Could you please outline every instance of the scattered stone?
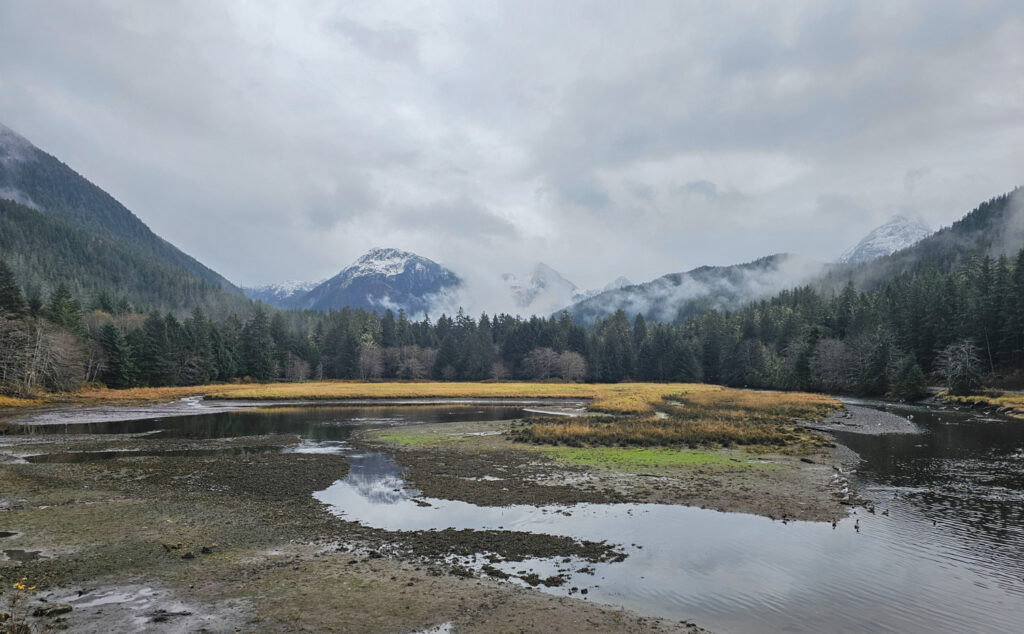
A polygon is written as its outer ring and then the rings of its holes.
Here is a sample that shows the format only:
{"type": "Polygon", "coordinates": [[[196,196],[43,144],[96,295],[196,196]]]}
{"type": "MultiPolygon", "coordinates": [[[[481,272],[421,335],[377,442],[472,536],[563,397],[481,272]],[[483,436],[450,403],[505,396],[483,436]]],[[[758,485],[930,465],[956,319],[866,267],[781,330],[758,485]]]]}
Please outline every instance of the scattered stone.
{"type": "Polygon", "coordinates": [[[71,605],[60,603],[49,603],[49,604],[37,607],[33,611],[31,615],[35,617],[50,618],[71,612],[73,608],[71,605]]]}
{"type": "Polygon", "coordinates": [[[150,617],[150,622],[157,623],[161,623],[166,622],[175,617],[180,617],[191,616],[193,613],[189,611],[184,611],[172,612],[162,609],[158,609],[149,615],[150,617]]]}

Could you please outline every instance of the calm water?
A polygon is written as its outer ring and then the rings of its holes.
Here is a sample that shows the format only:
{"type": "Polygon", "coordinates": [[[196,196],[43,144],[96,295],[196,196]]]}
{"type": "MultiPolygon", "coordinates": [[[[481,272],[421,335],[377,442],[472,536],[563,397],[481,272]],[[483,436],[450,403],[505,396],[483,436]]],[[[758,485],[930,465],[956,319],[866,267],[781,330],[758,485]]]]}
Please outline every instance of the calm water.
{"type": "MultiPolygon", "coordinates": [[[[891,408],[895,413],[912,417],[924,434],[891,436],[840,435],[840,439],[864,458],[854,479],[863,495],[876,501],[878,515],[859,509],[834,530],[829,524],[775,522],[766,518],[665,505],[579,505],[568,507],[480,507],[462,502],[428,499],[430,507],[416,505],[399,469],[386,454],[352,452],[344,442],[356,426],[518,418],[524,414],[522,407],[445,406],[441,407],[322,407],[266,409],[152,420],[124,421],[30,428],[34,433],[152,433],[167,437],[216,438],[273,433],[297,433],[305,439],[297,451],[345,453],[353,464],[350,475],[316,496],[345,518],[392,530],[460,528],[497,528],[571,536],[620,544],[629,556],[624,562],[596,565],[594,574],[576,573],[565,586],[544,591],[565,594],[571,586],[589,589],[588,599],[616,604],[647,614],[694,620],[711,630],[730,632],[775,631],[1020,632],[1024,623],[1024,424],[923,408],[891,408]]],[[[531,561],[501,566],[515,573],[530,568],[542,575],[583,567],[581,562],[531,561]]]]}
{"type": "MultiPolygon", "coordinates": [[[[893,408],[896,414],[912,416],[925,433],[896,436],[845,435],[841,438],[865,458],[855,479],[863,493],[877,502],[877,515],[861,509],[834,529],[827,524],[801,522],[785,524],[759,517],[675,506],[633,504],[487,508],[456,501],[429,499],[430,508],[416,504],[401,477],[401,470],[384,454],[349,453],[353,466],[349,476],[316,496],[344,517],[389,530],[421,530],[453,528],[503,529],[564,535],[621,544],[629,556],[624,562],[595,565],[595,574],[575,573],[565,586],[544,591],[564,594],[572,587],[587,588],[590,599],[669,618],[691,619],[715,631],[859,632],[870,631],[919,632],[1021,632],[1024,613],[1024,424],[986,419],[955,412],[934,412],[921,408],[893,408]]],[[[543,576],[582,567],[581,562],[532,561],[498,566],[509,572],[535,571],[543,576]]]]}
{"type": "Polygon", "coordinates": [[[335,406],[271,407],[226,412],[213,410],[201,414],[127,420],[102,420],[94,422],[21,424],[16,421],[10,425],[9,434],[145,434],[160,438],[215,439],[278,434],[296,434],[308,441],[339,441],[347,439],[355,428],[369,425],[374,426],[402,424],[510,420],[530,415],[524,406],[508,406],[457,404],[423,406],[335,406]]]}

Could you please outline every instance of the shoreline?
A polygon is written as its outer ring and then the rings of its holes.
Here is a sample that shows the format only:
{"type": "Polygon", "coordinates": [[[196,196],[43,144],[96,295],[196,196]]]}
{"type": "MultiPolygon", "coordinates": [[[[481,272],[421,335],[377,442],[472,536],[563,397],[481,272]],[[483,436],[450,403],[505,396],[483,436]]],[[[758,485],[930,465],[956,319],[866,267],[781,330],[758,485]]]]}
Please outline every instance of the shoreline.
{"type": "MultiPolygon", "coordinates": [[[[0,582],[12,583],[24,576],[40,587],[32,600],[68,601],[73,611],[56,619],[78,631],[101,631],[135,614],[169,626],[274,631],[298,625],[315,631],[331,626],[368,631],[414,631],[449,623],[459,632],[489,631],[501,625],[529,631],[569,630],[583,621],[594,631],[704,631],[691,623],[652,618],[577,598],[560,597],[470,572],[446,559],[468,537],[473,552],[495,552],[508,559],[578,551],[584,558],[609,556],[594,545],[550,536],[498,530],[469,531],[388,532],[338,518],[312,496],[349,472],[343,456],[289,452],[302,443],[296,434],[197,440],[130,435],[122,438],[97,435],[13,435],[21,418],[0,439],[0,443],[20,455],[93,452],[89,460],[0,463],[0,530],[13,532],[0,547],[39,552],[44,558],[0,563],[0,582]],[[108,604],[103,617],[72,594],[95,598],[111,593],[146,595],[122,610],[108,604]],[[380,605],[409,606],[381,615],[380,605]]],[[[848,470],[857,456],[841,445],[798,455],[739,450],[625,451],[586,452],[516,443],[501,436],[513,422],[419,424],[360,431],[352,445],[387,452],[406,469],[407,482],[427,496],[461,499],[483,505],[630,502],[698,506],[726,512],[752,513],[785,521],[843,519],[857,498],[840,496],[832,473],[848,470]],[[400,444],[415,434],[424,437],[452,434],[451,441],[400,444]],[[594,458],[625,455],[632,463],[602,463],[594,458]],[[515,473],[517,485],[496,478],[515,473]],[[455,468],[438,470],[439,456],[455,468]]],[[[158,405],[117,410],[133,418],[162,408],[158,405]]],[[[243,409],[268,408],[269,402],[244,403],[243,409]]],[[[84,410],[67,407],[62,414],[71,419],[84,410]]],[[[199,413],[173,409],[174,416],[199,413]]],[[[237,410],[211,408],[204,414],[237,410]]]]}

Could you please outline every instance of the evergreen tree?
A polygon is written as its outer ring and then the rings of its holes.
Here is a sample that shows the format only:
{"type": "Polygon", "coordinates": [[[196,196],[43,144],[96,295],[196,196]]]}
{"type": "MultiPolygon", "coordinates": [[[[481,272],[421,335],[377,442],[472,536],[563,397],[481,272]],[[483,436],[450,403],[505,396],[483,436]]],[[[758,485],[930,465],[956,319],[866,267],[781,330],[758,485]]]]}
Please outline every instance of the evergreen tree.
{"type": "Polygon", "coordinates": [[[927,382],[924,372],[913,356],[907,356],[900,363],[891,382],[891,391],[893,395],[909,400],[918,400],[928,395],[927,382]]]}
{"type": "Polygon", "coordinates": [[[431,373],[433,380],[453,380],[456,376],[456,365],[458,361],[458,353],[455,342],[455,337],[450,334],[443,339],[435,360],[431,373]]]}
{"type": "Polygon", "coordinates": [[[137,341],[142,344],[142,349],[137,351],[136,356],[138,360],[140,376],[145,383],[150,386],[164,386],[173,384],[174,372],[174,361],[172,357],[171,345],[167,331],[167,324],[163,317],[157,312],[152,312],[147,317],[141,330],[143,335],[137,341]]]}
{"type": "Polygon", "coordinates": [[[137,380],[137,371],[132,354],[132,350],[120,328],[109,322],[100,329],[100,342],[107,359],[107,367],[102,379],[107,386],[113,388],[126,388],[134,386],[137,380]]]}
{"type": "Polygon", "coordinates": [[[28,307],[21,290],[13,274],[4,261],[0,258],[0,314],[5,312],[16,317],[25,316],[28,312],[28,307]]]}
{"type": "Polygon", "coordinates": [[[252,317],[246,325],[243,332],[243,345],[246,369],[249,375],[259,381],[268,381],[274,378],[277,370],[275,345],[271,334],[270,321],[265,309],[261,305],[257,305],[252,317]]]}
{"type": "Polygon", "coordinates": [[[51,295],[43,310],[44,317],[53,323],[75,333],[82,333],[81,310],[79,303],[73,298],[67,284],[61,283],[51,295]]]}

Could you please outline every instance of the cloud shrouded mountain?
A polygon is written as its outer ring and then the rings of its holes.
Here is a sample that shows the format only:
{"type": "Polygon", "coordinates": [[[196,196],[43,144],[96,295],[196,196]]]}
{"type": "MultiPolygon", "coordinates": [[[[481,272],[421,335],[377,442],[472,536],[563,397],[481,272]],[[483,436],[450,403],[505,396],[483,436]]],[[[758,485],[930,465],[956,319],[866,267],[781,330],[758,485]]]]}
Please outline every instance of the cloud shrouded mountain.
{"type": "Polygon", "coordinates": [[[547,315],[572,303],[578,302],[595,293],[583,291],[553,268],[543,263],[537,263],[525,281],[513,274],[505,273],[502,277],[514,302],[517,312],[526,315],[547,315]]]}
{"type": "Polygon", "coordinates": [[[838,261],[842,263],[856,263],[868,261],[879,257],[889,255],[903,249],[911,246],[932,233],[931,227],[919,219],[909,219],[903,216],[896,216],[886,223],[874,229],[858,243],[842,254],[838,261]]]}
{"type": "Polygon", "coordinates": [[[283,307],[324,311],[348,307],[379,311],[404,309],[411,317],[420,318],[437,306],[449,303],[445,298],[458,290],[462,283],[456,274],[430,259],[405,251],[389,248],[373,248],[337,275],[321,283],[305,293],[297,293],[282,302],[283,307]]]}
{"type": "Polygon", "coordinates": [[[850,281],[861,290],[872,290],[880,287],[897,275],[927,271],[948,272],[977,258],[989,257],[1014,256],[1024,245],[1024,188],[1018,187],[1012,191],[984,202],[955,222],[921,239],[911,246],[864,262],[835,266],[813,284],[821,289],[837,291],[850,281]]]}
{"type": "Polygon", "coordinates": [[[12,130],[0,123],[0,248],[2,255],[29,295],[44,296],[60,283],[66,283],[82,300],[89,301],[102,294],[127,299],[141,308],[178,309],[197,305],[237,307],[246,302],[240,291],[226,279],[157,235],[121,203],[53,156],[44,152],[12,130]]]}
{"type": "Polygon", "coordinates": [[[833,3],[651,0],[625,11],[621,2],[551,3],[541,12],[529,3],[403,2],[226,2],[213,12],[203,3],[90,2],[90,10],[55,10],[51,3],[11,0],[0,5],[0,118],[113,193],[157,232],[232,280],[250,285],[266,280],[323,278],[374,244],[395,245],[433,257],[469,280],[474,268],[500,285],[500,275],[544,260],[582,288],[598,288],[619,274],[638,281],[707,264],[744,262],[768,253],[795,252],[823,261],[835,259],[849,236],[865,233],[896,213],[920,214],[934,227],[949,223],[971,204],[1018,184],[1024,149],[1018,78],[1024,58],[1024,10],[1018,1],[969,2],[833,3]]]}
{"type": "Polygon", "coordinates": [[[601,293],[573,305],[567,309],[574,319],[588,323],[622,309],[630,319],[641,313],[649,320],[669,322],[685,319],[710,310],[734,310],[754,300],[765,298],[793,286],[807,282],[823,272],[827,265],[790,254],[780,254],[762,258],[748,263],[730,266],[707,266],[680,273],[669,274],[646,283],[626,286],[601,293]]]}

